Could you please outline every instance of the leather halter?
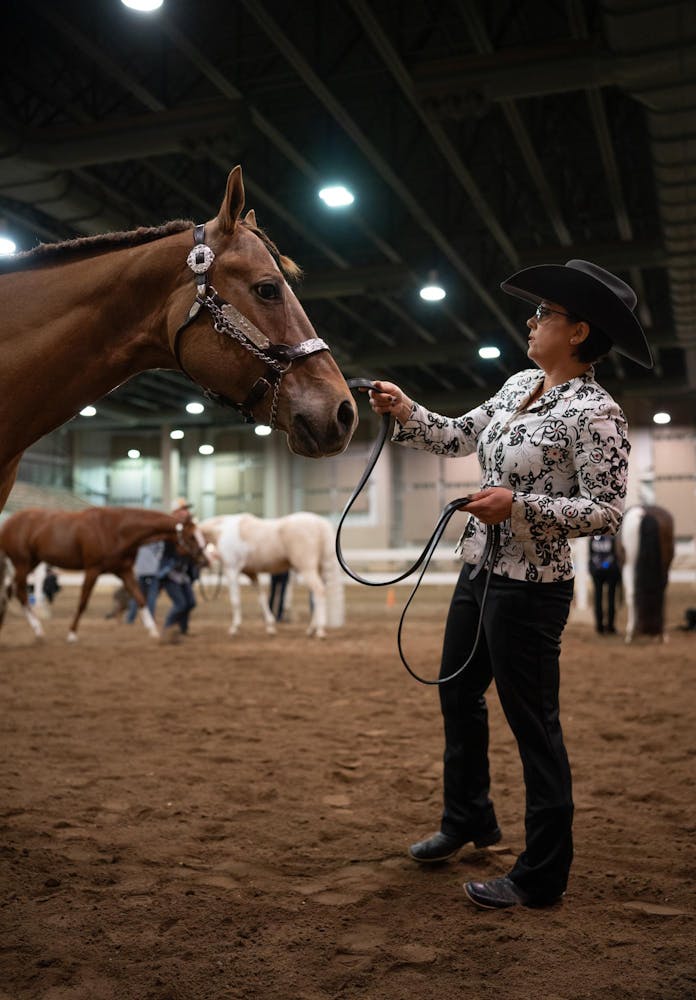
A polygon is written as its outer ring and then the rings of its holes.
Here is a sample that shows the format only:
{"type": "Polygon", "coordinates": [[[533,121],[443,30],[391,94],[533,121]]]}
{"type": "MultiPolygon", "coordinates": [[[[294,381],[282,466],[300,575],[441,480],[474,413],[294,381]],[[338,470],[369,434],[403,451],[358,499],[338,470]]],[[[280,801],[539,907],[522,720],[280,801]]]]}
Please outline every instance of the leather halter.
{"type": "Polygon", "coordinates": [[[271,342],[256,326],[233,305],[220,297],[212,284],[208,283],[208,272],[215,258],[214,252],[205,242],[205,224],[194,227],[194,246],[187,258],[187,264],[194,274],[196,282],[196,295],[187,317],[174,334],[173,353],[180,368],[192,381],[196,381],[185,369],[180,357],[182,333],[196,320],[203,307],[209,311],[215,331],[234,340],[266,365],[266,373],[255,381],[243,402],[235,402],[228,397],[203,387],[205,395],[214,402],[235,408],[243,413],[248,422],[255,422],[252,410],[272,390],[272,396],[268,422],[271,427],[275,424],[281,379],[290,369],[294,361],[321,351],[331,351],[321,338],[312,338],[295,345],[271,342]]]}

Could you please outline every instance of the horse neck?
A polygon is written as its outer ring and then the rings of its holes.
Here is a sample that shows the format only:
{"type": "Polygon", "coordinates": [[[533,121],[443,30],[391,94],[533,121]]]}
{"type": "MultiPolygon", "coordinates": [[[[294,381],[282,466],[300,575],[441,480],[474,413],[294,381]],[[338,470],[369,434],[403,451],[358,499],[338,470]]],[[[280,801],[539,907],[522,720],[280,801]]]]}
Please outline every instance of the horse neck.
{"type": "MultiPolygon", "coordinates": [[[[0,278],[0,310],[9,320],[0,325],[0,349],[11,362],[0,373],[0,424],[17,426],[19,432],[12,454],[16,454],[79,410],[143,370],[175,367],[166,332],[167,302],[176,289],[191,280],[185,263],[192,236],[186,231],[142,245],[33,270],[13,272],[0,278]],[[36,405],[36,400],[50,401],[50,405],[36,405]]],[[[191,281],[191,301],[195,291],[191,281]]]]}
{"type": "Polygon", "coordinates": [[[176,536],[176,529],[172,523],[170,516],[163,514],[158,517],[144,519],[142,513],[130,520],[124,520],[119,527],[120,536],[128,547],[164,540],[174,540],[176,536]]]}

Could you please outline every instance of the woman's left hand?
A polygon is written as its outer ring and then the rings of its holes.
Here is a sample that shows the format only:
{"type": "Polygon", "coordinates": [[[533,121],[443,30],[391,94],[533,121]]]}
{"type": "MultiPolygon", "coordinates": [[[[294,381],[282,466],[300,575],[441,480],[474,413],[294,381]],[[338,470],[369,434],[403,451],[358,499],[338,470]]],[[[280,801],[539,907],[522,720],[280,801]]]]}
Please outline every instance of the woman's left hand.
{"type": "Polygon", "coordinates": [[[468,504],[460,508],[466,512],[471,514],[485,524],[498,524],[510,518],[512,507],[513,491],[504,487],[490,487],[472,495],[468,504]]]}

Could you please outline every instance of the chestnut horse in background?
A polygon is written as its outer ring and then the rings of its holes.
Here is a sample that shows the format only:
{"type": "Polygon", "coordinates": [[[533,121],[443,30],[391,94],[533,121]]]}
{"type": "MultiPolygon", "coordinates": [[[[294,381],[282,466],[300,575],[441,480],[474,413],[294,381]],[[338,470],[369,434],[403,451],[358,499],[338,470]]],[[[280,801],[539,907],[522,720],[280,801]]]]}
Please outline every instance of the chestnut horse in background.
{"type": "Polygon", "coordinates": [[[624,516],[619,536],[619,542],[623,556],[622,580],[627,609],[626,642],[631,642],[635,635],[659,636],[666,642],[664,614],[665,593],[668,582],[669,569],[674,555],[674,519],[668,511],[658,506],[635,506],[628,509],[624,516]]]}
{"type": "Polygon", "coordinates": [[[156,227],[44,245],[0,262],[0,428],[0,511],[11,490],[22,453],[30,445],[133,376],[150,369],[179,369],[202,387],[251,416],[286,432],[291,451],[311,458],[337,454],[347,446],[357,420],[354,400],[326,345],[316,334],[287,281],[299,275],[299,268],[279,252],[257,224],[252,210],[242,219],[244,191],[240,166],[231,171],[219,213],[203,227],[181,219],[156,227]]]}
{"type": "MultiPolygon", "coordinates": [[[[43,627],[28,603],[27,576],[42,561],[66,570],[85,570],[79,604],[68,633],[68,641],[76,641],[78,623],[87,605],[98,576],[103,573],[112,573],[119,577],[130,594],[138,604],[144,625],[155,638],[159,634],[133,572],[133,564],[140,544],[161,540],[174,540],[181,551],[202,565],[207,563],[204,553],[205,542],[188,510],[183,510],[171,515],[146,509],[119,507],[94,507],[78,512],[65,512],[34,508],[15,513],[0,525],[0,565],[4,554],[12,562],[15,572],[14,591],[37,638],[43,638],[43,627]]],[[[5,578],[0,581],[0,589],[5,590],[5,578]]]]}

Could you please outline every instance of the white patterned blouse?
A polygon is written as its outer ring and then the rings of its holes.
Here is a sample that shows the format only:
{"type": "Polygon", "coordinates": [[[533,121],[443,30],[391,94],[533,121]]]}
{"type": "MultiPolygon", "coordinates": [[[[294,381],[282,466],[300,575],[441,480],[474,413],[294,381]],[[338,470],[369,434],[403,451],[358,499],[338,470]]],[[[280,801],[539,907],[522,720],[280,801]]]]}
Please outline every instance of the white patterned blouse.
{"type": "MultiPolygon", "coordinates": [[[[396,425],[392,441],[456,458],[477,451],[482,473],[481,489],[499,485],[513,490],[511,518],[501,524],[501,545],[494,572],[515,579],[538,582],[564,581],[575,576],[568,537],[599,533],[616,534],[624,514],[629,448],[625,416],[610,394],[595,381],[593,367],[587,372],[542,394],[526,409],[526,403],[544,376],[539,369],[525,370],[511,377],[491,399],[460,417],[450,418],[436,414],[415,403],[408,422],[396,425]]],[[[455,551],[468,563],[477,563],[485,549],[486,525],[471,516],[455,551]]]]}

